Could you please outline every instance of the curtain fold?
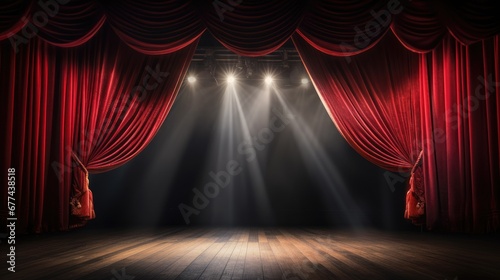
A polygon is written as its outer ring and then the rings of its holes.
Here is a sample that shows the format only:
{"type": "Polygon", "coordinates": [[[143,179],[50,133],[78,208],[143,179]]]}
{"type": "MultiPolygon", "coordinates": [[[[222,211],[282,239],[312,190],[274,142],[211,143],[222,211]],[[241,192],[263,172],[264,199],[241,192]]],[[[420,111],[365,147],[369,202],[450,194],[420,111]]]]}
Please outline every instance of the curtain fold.
{"type": "MultiPolygon", "coordinates": [[[[300,25],[295,32],[315,48],[327,54],[337,56],[348,56],[360,53],[371,48],[379,41],[389,28],[392,21],[393,12],[389,11],[386,6],[388,1],[373,0],[355,1],[348,1],[339,0],[335,1],[310,1],[308,9],[304,13],[304,18],[300,25]]],[[[396,5],[395,12],[399,13],[402,9],[401,5],[396,5]]]]}
{"type": "Polygon", "coordinates": [[[71,108],[77,108],[74,116],[68,116],[76,120],[74,151],[90,172],[102,172],[115,168],[129,160],[142,150],[152,138],[170,110],[178,90],[182,82],[197,44],[197,41],[185,48],[171,55],[153,56],[139,55],[122,44],[117,47],[106,43],[110,36],[106,36],[82,49],[66,51],[62,60],[62,91],[70,93],[72,100],[71,108]],[[86,141],[77,141],[82,139],[86,141]]]}
{"type": "Polygon", "coordinates": [[[0,40],[4,40],[19,32],[28,22],[26,19],[30,12],[31,6],[35,3],[34,1],[14,0],[8,0],[0,2],[0,40]]]}
{"type": "MultiPolygon", "coordinates": [[[[58,219],[59,215],[52,208],[58,201],[60,183],[51,169],[51,160],[62,160],[62,155],[54,152],[51,148],[52,143],[57,141],[57,115],[53,112],[57,108],[56,101],[58,95],[56,91],[56,65],[53,60],[55,53],[55,49],[41,40],[36,40],[17,54],[7,40],[0,43],[0,72],[4,73],[0,77],[0,82],[3,91],[0,95],[0,104],[2,104],[0,128],[4,135],[0,140],[0,144],[2,151],[1,169],[15,168],[16,180],[16,208],[15,215],[18,219],[15,230],[24,231],[27,227],[36,232],[49,229],[42,226],[42,221],[58,219]]],[[[0,200],[2,219],[7,217],[7,199],[0,200]]],[[[2,198],[7,192],[6,184],[2,184],[2,198]]]]}
{"type": "Polygon", "coordinates": [[[179,0],[167,1],[141,1],[130,0],[121,2],[111,1],[107,1],[104,5],[108,19],[109,24],[120,38],[133,49],[142,53],[153,55],[168,54],[179,50],[191,44],[199,38],[205,32],[205,27],[199,15],[196,7],[192,1],[179,0]]]}
{"type": "Polygon", "coordinates": [[[240,55],[249,56],[260,56],[268,54],[275,51],[285,43],[295,31],[302,18],[302,13],[307,1],[293,0],[269,1],[265,0],[253,1],[199,1],[203,18],[208,29],[217,40],[227,48],[240,55]]]}
{"type": "Polygon", "coordinates": [[[411,1],[402,1],[403,8],[401,12],[395,16],[391,29],[392,31],[404,46],[414,52],[427,52],[437,47],[441,42],[443,37],[447,31],[442,18],[439,13],[438,9],[433,2],[424,0],[413,0],[411,1]]]}
{"type": "Polygon", "coordinates": [[[294,35],[293,41],[325,107],[334,122],[341,133],[351,145],[356,150],[370,161],[383,168],[398,172],[401,168],[407,171],[411,170],[420,152],[418,144],[419,132],[419,112],[416,107],[419,103],[419,92],[418,83],[414,83],[418,76],[418,55],[409,52],[393,42],[397,40],[393,36],[387,37],[369,53],[346,58],[330,56],[319,51],[312,47],[300,36],[294,35]]]}
{"type": "Polygon", "coordinates": [[[480,1],[438,1],[433,5],[439,6],[440,14],[451,35],[452,35],[460,42],[466,45],[474,43],[486,38],[488,38],[500,32],[500,17],[498,16],[500,12],[500,7],[497,0],[484,0],[480,1]]]}
{"type": "Polygon", "coordinates": [[[75,47],[83,44],[92,38],[102,27],[106,19],[101,7],[98,2],[83,0],[72,0],[59,5],[57,1],[48,1],[45,3],[53,3],[53,5],[41,5],[40,3],[33,9],[31,21],[36,24],[40,17],[37,13],[46,15],[47,19],[46,23],[41,25],[36,35],[53,45],[61,47],[75,47]]]}
{"type": "Polygon", "coordinates": [[[410,174],[405,217],[421,224],[424,213],[425,201],[421,169],[422,147],[420,143],[419,78],[419,56],[403,48],[394,36],[387,36],[376,46],[371,51],[347,58],[331,56],[316,49],[310,45],[300,35],[293,35],[293,41],[320,97],[326,109],[339,131],[351,146],[366,159],[383,168],[391,171],[410,174]]]}

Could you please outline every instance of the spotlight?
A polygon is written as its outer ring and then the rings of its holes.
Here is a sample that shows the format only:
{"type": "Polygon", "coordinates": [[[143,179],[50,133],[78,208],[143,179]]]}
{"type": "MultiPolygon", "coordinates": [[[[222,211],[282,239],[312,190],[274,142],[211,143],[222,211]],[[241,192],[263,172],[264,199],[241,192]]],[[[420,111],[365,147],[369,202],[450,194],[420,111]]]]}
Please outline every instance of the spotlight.
{"type": "Polygon", "coordinates": [[[273,83],[273,78],[270,76],[266,76],[265,78],[265,82],[268,86],[269,85],[273,83]]]}
{"type": "Polygon", "coordinates": [[[304,85],[309,83],[309,80],[306,78],[302,78],[301,81],[302,84],[304,85]]]}
{"type": "Polygon", "coordinates": [[[188,79],[187,79],[190,84],[192,84],[196,82],[196,78],[193,76],[189,76],[188,79]]]}
{"type": "Polygon", "coordinates": [[[230,74],[227,76],[227,81],[230,85],[231,84],[235,82],[235,78],[234,75],[230,74]]]}

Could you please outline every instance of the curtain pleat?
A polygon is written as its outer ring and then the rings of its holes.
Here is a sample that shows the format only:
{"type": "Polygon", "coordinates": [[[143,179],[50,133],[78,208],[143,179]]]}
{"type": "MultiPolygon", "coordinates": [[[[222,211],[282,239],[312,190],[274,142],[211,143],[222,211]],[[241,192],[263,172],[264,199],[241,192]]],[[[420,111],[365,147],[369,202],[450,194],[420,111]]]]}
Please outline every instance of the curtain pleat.
{"type": "Polygon", "coordinates": [[[105,2],[104,6],[109,23],[118,36],[128,45],[135,50],[146,54],[155,55],[166,54],[177,51],[191,44],[201,36],[206,29],[199,15],[195,4],[190,1],[177,0],[175,1],[139,1],[129,0],[120,2],[112,1],[105,2]]]}
{"type": "Polygon", "coordinates": [[[203,17],[208,29],[212,34],[222,45],[240,55],[249,56],[261,56],[275,51],[285,43],[295,31],[302,18],[304,8],[307,1],[293,0],[271,1],[264,0],[256,1],[243,1],[200,1],[203,17]]]}

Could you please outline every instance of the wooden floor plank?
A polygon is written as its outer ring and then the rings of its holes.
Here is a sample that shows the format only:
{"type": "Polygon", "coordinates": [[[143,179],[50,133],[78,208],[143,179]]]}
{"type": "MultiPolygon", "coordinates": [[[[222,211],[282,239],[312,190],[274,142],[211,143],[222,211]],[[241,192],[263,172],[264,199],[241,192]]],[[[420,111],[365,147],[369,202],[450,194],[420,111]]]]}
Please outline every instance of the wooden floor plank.
{"type": "Polygon", "coordinates": [[[262,261],[261,261],[259,248],[258,239],[256,233],[254,233],[255,238],[252,238],[247,244],[246,256],[244,264],[244,268],[243,279],[263,279],[262,261]]]}
{"type": "Polygon", "coordinates": [[[224,244],[223,247],[206,268],[202,275],[200,276],[199,280],[212,279],[220,279],[224,270],[220,268],[225,268],[228,262],[230,257],[235,249],[237,242],[229,241],[224,244]]]}
{"type": "Polygon", "coordinates": [[[231,279],[232,279],[234,275],[237,268],[237,264],[240,258],[240,254],[241,255],[245,256],[242,254],[243,249],[243,246],[247,246],[245,241],[239,241],[246,235],[246,231],[241,230],[237,230],[233,235],[233,236],[230,241],[235,243],[235,248],[232,252],[224,269],[220,279],[224,280],[231,279]]]}
{"type": "MultiPolygon", "coordinates": [[[[183,279],[199,279],[208,267],[210,263],[214,260],[215,256],[219,255],[219,254],[224,246],[230,238],[232,234],[231,231],[220,230],[220,234],[218,234],[211,246],[202,252],[196,259],[192,261],[176,279],[182,280],[183,279]]],[[[221,271],[220,268],[225,266],[226,262],[224,262],[219,259],[215,261],[219,264],[219,271],[221,271]]],[[[209,277],[215,277],[213,269],[212,268],[209,277]]]]}
{"type": "Polygon", "coordinates": [[[278,230],[273,230],[266,235],[270,247],[277,261],[275,265],[279,266],[283,279],[295,279],[292,277],[297,277],[298,273],[299,264],[294,262],[293,260],[283,247],[283,244],[278,240],[282,233],[278,230]]]}
{"type": "Polygon", "coordinates": [[[196,244],[190,250],[186,250],[182,249],[178,250],[177,255],[179,258],[160,274],[162,277],[158,279],[166,278],[169,279],[174,279],[180,275],[184,270],[206,250],[214,244],[216,239],[216,235],[212,232],[208,232],[208,233],[200,237],[195,240],[196,244]]]}
{"type": "MultiPolygon", "coordinates": [[[[293,241],[295,245],[295,247],[308,257],[308,258],[313,264],[312,268],[318,268],[322,267],[330,272],[330,277],[337,279],[348,279],[353,276],[348,274],[341,269],[339,265],[340,261],[333,258],[326,253],[317,248],[321,248],[313,242],[317,242],[323,246],[329,246],[328,242],[329,238],[320,238],[319,241],[315,240],[316,236],[302,233],[304,234],[295,236],[295,234],[290,237],[293,241]]],[[[307,274],[311,269],[311,267],[307,267],[303,268],[307,274]]]]}
{"type": "Polygon", "coordinates": [[[283,274],[279,266],[276,265],[277,261],[275,256],[266,238],[264,242],[259,242],[259,247],[260,255],[262,262],[262,267],[264,279],[282,279],[283,274]]]}
{"type": "Polygon", "coordinates": [[[314,257],[306,251],[302,251],[298,249],[297,245],[299,245],[293,237],[293,234],[289,230],[285,231],[281,231],[282,235],[278,239],[287,253],[293,260],[293,262],[296,266],[293,273],[302,278],[307,279],[332,279],[336,276],[330,271],[329,271],[323,266],[320,263],[314,262],[314,257]]]}
{"type": "Polygon", "coordinates": [[[245,265],[245,261],[247,250],[247,241],[238,241],[239,245],[238,243],[239,252],[237,252],[236,257],[235,265],[234,265],[231,276],[228,278],[227,276],[222,278],[225,279],[243,279],[243,273],[245,265]]]}

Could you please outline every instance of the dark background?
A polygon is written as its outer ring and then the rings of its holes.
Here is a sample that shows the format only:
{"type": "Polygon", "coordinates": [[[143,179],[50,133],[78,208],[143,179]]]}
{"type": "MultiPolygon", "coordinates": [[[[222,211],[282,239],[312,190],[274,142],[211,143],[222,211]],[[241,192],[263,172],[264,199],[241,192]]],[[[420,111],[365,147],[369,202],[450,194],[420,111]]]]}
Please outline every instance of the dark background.
{"type": "MultiPolygon", "coordinates": [[[[365,227],[385,229],[419,230],[403,218],[406,187],[404,183],[397,183],[392,191],[384,176],[384,171],[360,156],[342,137],[329,117],[312,85],[306,87],[296,85],[283,88],[282,96],[294,111],[296,118],[268,144],[263,152],[258,152],[258,161],[263,180],[258,187],[250,182],[253,176],[246,166],[242,166],[245,170],[234,181],[234,185],[221,190],[218,196],[210,200],[209,205],[198,214],[190,217],[190,226],[306,226],[365,227]],[[317,144],[313,145],[298,138],[296,132],[300,125],[308,127],[317,144]]],[[[124,227],[128,228],[179,225],[186,225],[178,208],[180,202],[192,207],[193,187],[203,191],[203,185],[212,180],[207,173],[220,169],[213,155],[217,153],[217,130],[222,126],[219,113],[222,109],[225,85],[216,83],[209,75],[198,73],[198,81],[195,88],[185,82],[167,118],[156,136],[143,152],[123,166],[109,172],[91,175],[90,182],[97,218],[89,222],[88,227],[124,227]]],[[[253,95],[259,94],[260,80],[241,80],[241,94],[248,102],[242,102],[243,107],[251,106],[253,95]]],[[[270,101],[271,106],[279,108],[280,104],[275,96],[270,101]]],[[[253,136],[258,132],[259,126],[250,131],[253,136]]]]}

